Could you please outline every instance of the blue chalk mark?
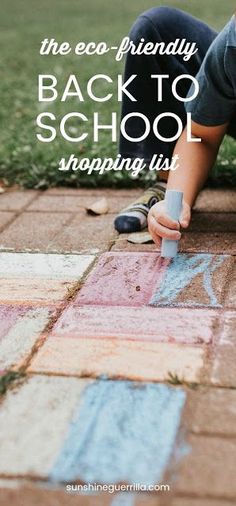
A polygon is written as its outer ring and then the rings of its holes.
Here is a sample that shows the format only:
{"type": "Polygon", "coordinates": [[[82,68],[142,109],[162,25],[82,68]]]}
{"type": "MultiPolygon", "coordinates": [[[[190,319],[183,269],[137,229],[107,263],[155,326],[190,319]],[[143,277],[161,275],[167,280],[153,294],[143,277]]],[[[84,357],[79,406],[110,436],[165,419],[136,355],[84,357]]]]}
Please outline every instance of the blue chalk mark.
{"type": "Polygon", "coordinates": [[[184,254],[180,254],[170,264],[167,269],[160,287],[158,291],[151,298],[149,305],[153,306],[164,305],[184,305],[180,303],[175,304],[175,300],[180,294],[193,280],[197,275],[202,274],[203,276],[203,286],[208,296],[209,300],[209,304],[203,304],[200,302],[190,301],[184,304],[186,306],[206,306],[221,307],[214,292],[212,284],[212,275],[227,257],[226,255],[223,255],[216,257],[210,254],[198,254],[191,256],[184,254]]]}
{"type": "Polygon", "coordinates": [[[189,454],[191,450],[191,447],[188,442],[187,444],[185,441],[182,436],[181,442],[179,441],[180,444],[176,445],[174,452],[174,458],[175,462],[180,462],[183,458],[189,454]]]}
{"type": "Polygon", "coordinates": [[[111,504],[111,506],[134,506],[135,502],[136,495],[134,493],[130,493],[124,492],[126,493],[120,493],[116,495],[111,504]]]}
{"type": "Polygon", "coordinates": [[[183,389],[150,383],[144,384],[127,381],[98,380],[88,386],[70,424],[63,446],[50,474],[50,479],[56,482],[62,481],[67,482],[79,479],[85,482],[112,484],[121,482],[151,485],[159,482],[163,475],[173,452],[174,445],[179,426],[186,395],[183,389]]]}

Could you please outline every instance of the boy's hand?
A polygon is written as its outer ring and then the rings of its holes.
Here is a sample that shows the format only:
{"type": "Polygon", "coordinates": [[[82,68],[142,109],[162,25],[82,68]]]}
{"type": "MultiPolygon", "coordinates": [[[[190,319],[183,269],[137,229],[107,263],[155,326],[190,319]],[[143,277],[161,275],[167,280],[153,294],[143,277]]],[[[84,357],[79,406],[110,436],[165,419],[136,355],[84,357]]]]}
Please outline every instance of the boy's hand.
{"type": "Polygon", "coordinates": [[[148,216],[148,228],[153,240],[159,248],[162,238],[166,238],[172,240],[178,240],[181,238],[180,227],[184,228],[188,228],[191,218],[191,208],[184,200],[183,203],[181,216],[179,222],[173,220],[166,214],[165,205],[165,201],[163,200],[154,205],[150,210],[148,216]]]}

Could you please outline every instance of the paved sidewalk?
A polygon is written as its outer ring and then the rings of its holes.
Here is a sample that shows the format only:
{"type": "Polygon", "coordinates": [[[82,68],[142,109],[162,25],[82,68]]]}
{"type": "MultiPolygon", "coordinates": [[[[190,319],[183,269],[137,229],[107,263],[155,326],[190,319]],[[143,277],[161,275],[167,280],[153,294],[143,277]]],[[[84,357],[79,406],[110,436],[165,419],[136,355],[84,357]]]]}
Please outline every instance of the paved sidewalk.
{"type": "Polygon", "coordinates": [[[236,452],[236,190],[204,190],[198,198],[190,230],[183,235],[180,253],[173,262],[162,260],[154,243],[134,244],[113,230],[113,221],[116,213],[139,194],[140,190],[76,190],[64,188],[45,191],[9,191],[0,195],[0,359],[1,381],[0,444],[2,456],[0,460],[0,504],[18,506],[228,506],[236,503],[235,461],[236,452]],[[87,495],[66,492],[66,483],[125,484],[134,483],[146,486],[169,485],[170,491],[143,493],[106,493],[87,495]],[[109,204],[109,213],[102,216],[89,216],[84,209],[101,196],[106,196],[109,204]]]}

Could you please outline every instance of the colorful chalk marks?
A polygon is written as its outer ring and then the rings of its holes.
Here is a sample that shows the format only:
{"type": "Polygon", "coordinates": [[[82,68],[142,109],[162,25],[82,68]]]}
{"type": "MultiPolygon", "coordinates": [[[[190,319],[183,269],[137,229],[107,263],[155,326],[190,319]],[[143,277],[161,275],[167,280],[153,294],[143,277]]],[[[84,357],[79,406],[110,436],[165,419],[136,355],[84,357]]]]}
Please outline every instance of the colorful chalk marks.
{"type": "Polygon", "coordinates": [[[35,373],[45,372],[54,373],[84,375],[98,378],[104,375],[110,378],[123,378],[128,380],[161,381],[168,379],[170,372],[188,381],[199,382],[204,366],[206,347],[213,341],[214,329],[220,318],[220,308],[226,282],[232,263],[231,256],[224,255],[196,254],[181,254],[172,262],[161,259],[158,253],[115,253],[104,253],[74,300],[66,309],[53,328],[47,340],[31,363],[29,371],[35,373]]]}
{"type": "Polygon", "coordinates": [[[113,500],[112,501],[111,506],[135,506],[137,495],[133,493],[129,492],[122,492],[117,494],[116,494],[113,500]]]}
{"type": "Polygon", "coordinates": [[[139,483],[147,485],[158,483],[162,476],[174,451],[176,438],[185,401],[185,393],[182,389],[161,385],[149,383],[138,384],[130,381],[113,381],[102,379],[90,384],[86,389],[75,412],[59,455],[50,474],[50,478],[55,482],[66,482],[79,479],[85,482],[110,483],[139,483]]]}
{"type": "Polygon", "coordinates": [[[92,339],[101,340],[99,339],[129,340],[143,342],[165,342],[195,344],[208,344],[212,341],[214,328],[218,314],[217,310],[209,311],[208,309],[157,307],[159,308],[147,307],[129,307],[70,306],[62,314],[54,326],[49,337],[64,339],[92,339]],[[199,327],[200,321],[204,321],[204,328],[199,327]]]}
{"type": "Polygon", "coordinates": [[[179,254],[172,261],[161,259],[158,253],[123,253],[112,252],[101,255],[97,266],[89,277],[86,283],[79,292],[74,303],[78,305],[103,306],[138,307],[146,305],[156,306],[215,307],[221,307],[221,297],[229,267],[232,261],[230,256],[226,255],[196,254],[179,254]]]}
{"type": "Polygon", "coordinates": [[[112,253],[104,253],[100,258],[98,263],[85,284],[79,292],[74,302],[79,305],[108,306],[128,306],[139,307],[146,304],[150,299],[158,279],[162,279],[163,271],[165,271],[165,266],[161,266],[159,260],[159,255],[147,253],[112,253]]]}
{"type": "Polygon", "coordinates": [[[180,306],[186,306],[221,307],[220,300],[223,285],[224,287],[225,277],[223,271],[223,267],[227,267],[231,258],[226,255],[196,254],[194,255],[180,254],[169,263],[168,267],[165,272],[160,283],[154,293],[149,303],[152,306],[169,306],[173,307],[180,306]],[[216,279],[213,278],[216,273],[216,279]]]}
{"type": "Polygon", "coordinates": [[[55,313],[54,308],[49,306],[37,307],[24,305],[0,304],[0,369],[7,369],[14,366],[21,366],[37,340],[42,334],[46,326],[49,322],[51,318],[55,313]]]}
{"type": "Polygon", "coordinates": [[[95,259],[92,255],[69,255],[34,253],[24,253],[0,252],[1,303],[19,305],[26,304],[32,306],[36,306],[46,304],[59,304],[68,294],[68,290],[72,288],[73,284],[79,281],[95,259]]]}

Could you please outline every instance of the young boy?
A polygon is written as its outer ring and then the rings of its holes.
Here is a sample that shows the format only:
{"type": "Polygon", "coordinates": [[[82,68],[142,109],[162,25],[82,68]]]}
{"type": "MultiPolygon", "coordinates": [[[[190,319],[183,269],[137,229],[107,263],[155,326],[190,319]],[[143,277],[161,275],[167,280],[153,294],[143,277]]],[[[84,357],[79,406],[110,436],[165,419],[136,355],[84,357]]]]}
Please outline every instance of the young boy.
{"type": "MultiPolygon", "coordinates": [[[[185,39],[189,42],[195,42],[198,50],[187,62],[179,55],[158,55],[146,56],[127,54],[125,73],[126,80],[132,74],[138,74],[134,84],[133,92],[138,102],[130,102],[125,95],[122,105],[122,117],[131,112],[137,111],[146,115],[151,123],[158,114],[169,111],[177,114],[186,124],[186,112],[192,112],[192,137],[201,138],[201,142],[187,142],[186,128],[176,143],[159,142],[152,132],[144,142],[131,143],[121,135],[120,140],[120,152],[123,157],[142,157],[148,163],[156,152],[170,158],[175,154],[179,154],[179,166],[176,171],[169,171],[167,188],[183,191],[184,195],[182,214],[179,222],[175,222],[167,216],[163,200],[165,195],[165,184],[161,178],[157,185],[146,192],[136,201],[118,215],[115,221],[115,228],[120,232],[132,232],[140,230],[148,225],[150,233],[155,243],[159,246],[161,238],[179,240],[181,236],[180,227],[187,228],[191,218],[191,208],[215,161],[221,143],[226,133],[236,138],[236,19],[235,14],[218,36],[210,27],[188,14],[173,8],[159,7],[147,11],[138,18],[131,31],[130,38],[137,45],[142,37],[146,41],[169,43],[177,39],[185,39]],[[189,74],[196,77],[199,84],[199,93],[195,99],[184,103],[177,100],[172,94],[171,83],[176,77],[183,74],[189,74]],[[163,79],[163,102],[156,102],[156,80],[147,79],[153,74],[165,74],[170,76],[170,80],[163,79]]],[[[170,137],[175,133],[176,125],[169,117],[161,121],[162,135],[170,137]]],[[[136,118],[129,120],[129,132],[135,132],[135,137],[143,132],[143,123],[136,118]]],[[[181,97],[193,94],[189,89],[189,79],[179,82],[178,92],[181,97]]]]}

